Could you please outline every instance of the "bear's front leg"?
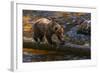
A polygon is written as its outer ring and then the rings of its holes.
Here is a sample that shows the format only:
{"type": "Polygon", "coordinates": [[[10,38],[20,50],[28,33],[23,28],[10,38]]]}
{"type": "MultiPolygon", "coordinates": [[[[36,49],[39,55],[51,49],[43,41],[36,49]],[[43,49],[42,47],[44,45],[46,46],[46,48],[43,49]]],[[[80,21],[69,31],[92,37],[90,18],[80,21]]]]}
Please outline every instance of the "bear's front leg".
{"type": "Polygon", "coordinates": [[[47,40],[50,45],[53,45],[52,39],[50,35],[46,35],[47,40]]]}

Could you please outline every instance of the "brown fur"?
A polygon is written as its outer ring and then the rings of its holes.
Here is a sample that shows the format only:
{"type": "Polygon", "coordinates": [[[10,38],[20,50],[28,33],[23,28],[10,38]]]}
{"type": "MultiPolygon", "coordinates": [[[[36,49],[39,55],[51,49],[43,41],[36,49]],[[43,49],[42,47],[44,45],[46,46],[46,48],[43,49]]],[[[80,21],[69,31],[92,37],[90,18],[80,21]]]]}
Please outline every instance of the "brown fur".
{"type": "Polygon", "coordinates": [[[33,32],[33,37],[36,42],[38,42],[39,39],[41,43],[43,40],[44,42],[44,38],[46,38],[47,42],[51,44],[53,44],[52,35],[54,34],[58,37],[59,41],[63,41],[63,34],[64,30],[63,27],[53,20],[50,20],[46,18],[41,18],[36,21],[35,22],[33,25],[33,29],[34,33],[33,32]]]}

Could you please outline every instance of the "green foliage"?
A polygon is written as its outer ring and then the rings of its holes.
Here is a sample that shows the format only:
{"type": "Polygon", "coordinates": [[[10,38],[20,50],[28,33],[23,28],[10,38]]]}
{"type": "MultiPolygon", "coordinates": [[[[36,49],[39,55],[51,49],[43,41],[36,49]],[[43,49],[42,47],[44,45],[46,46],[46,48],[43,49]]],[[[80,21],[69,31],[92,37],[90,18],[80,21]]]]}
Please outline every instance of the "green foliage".
{"type": "Polygon", "coordinates": [[[65,35],[64,38],[67,42],[68,41],[70,40],[70,37],[67,36],[69,35],[65,35]]]}

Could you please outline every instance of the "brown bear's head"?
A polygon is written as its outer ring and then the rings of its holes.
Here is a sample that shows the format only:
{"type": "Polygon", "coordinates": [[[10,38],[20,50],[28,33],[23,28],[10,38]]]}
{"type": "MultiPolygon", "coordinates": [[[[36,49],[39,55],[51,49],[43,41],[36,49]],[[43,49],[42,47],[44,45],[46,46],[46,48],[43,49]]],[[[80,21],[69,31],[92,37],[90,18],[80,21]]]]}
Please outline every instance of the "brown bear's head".
{"type": "Polygon", "coordinates": [[[55,22],[54,22],[53,26],[54,24],[53,29],[54,33],[58,38],[61,42],[64,42],[64,27],[61,25],[55,22]]]}

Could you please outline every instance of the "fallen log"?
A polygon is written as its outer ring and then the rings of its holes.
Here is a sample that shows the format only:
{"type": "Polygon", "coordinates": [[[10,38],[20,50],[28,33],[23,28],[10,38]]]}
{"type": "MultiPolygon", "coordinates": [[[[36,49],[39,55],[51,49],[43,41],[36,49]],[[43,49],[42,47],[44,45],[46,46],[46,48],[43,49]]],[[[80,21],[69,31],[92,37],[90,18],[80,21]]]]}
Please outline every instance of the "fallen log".
{"type": "Polygon", "coordinates": [[[41,44],[37,44],[32,41],[32,38],[25,38],[24,36],[23,43],[23,48],[31,48],[43,50],[51,50],[60,51],[67,52],[80,55],[86,55],[90,56],[91,55],[91,51],[90,46],[79,45],[70,43],[71,42],[65,42],[67,43],[63,45],[59,45],[59,47],[58,48],[50,46],[51,45],[41,44]]]}

